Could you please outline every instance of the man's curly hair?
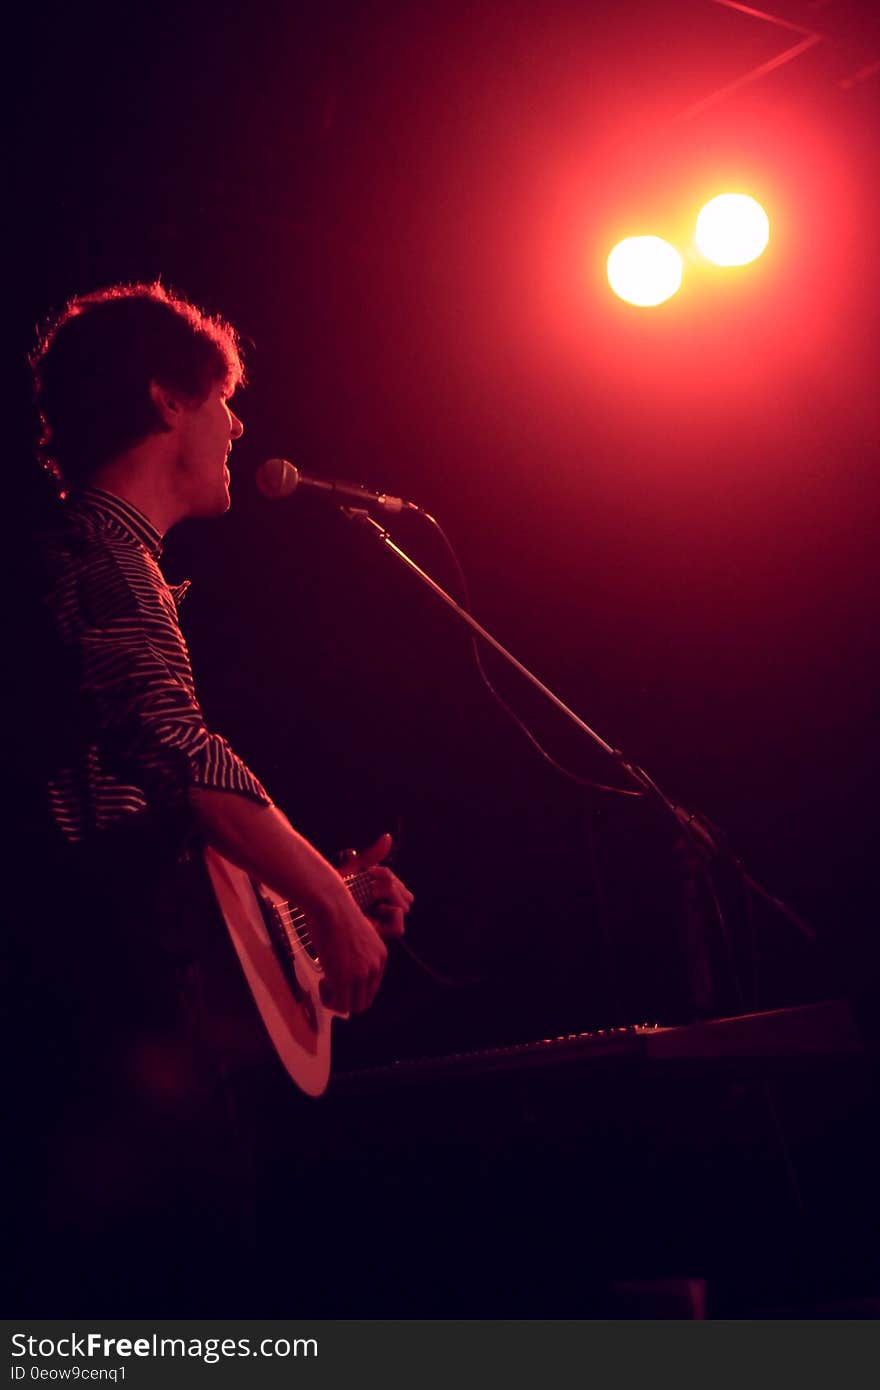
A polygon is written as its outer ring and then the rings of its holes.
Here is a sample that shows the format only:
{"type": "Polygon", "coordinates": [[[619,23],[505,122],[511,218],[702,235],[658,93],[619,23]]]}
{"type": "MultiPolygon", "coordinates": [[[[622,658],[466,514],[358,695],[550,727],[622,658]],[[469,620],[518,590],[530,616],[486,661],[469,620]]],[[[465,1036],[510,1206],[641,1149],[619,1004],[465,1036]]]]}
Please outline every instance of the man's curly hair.
{"type": "Polygon", "coordinates": [[[94,471],[147,436],[165,429],[148,390],[153,380],[178,392],[198,405],[219,385],[227,397],[246,379],[237,331],[222,318],[210,316],[159,283],[117,285],[74,298],[44,326],[29,360],[33,376],[34,398],[43,428],[38,447],[40,462],[55,478],[63,491],[85,485],[94,471]]]}

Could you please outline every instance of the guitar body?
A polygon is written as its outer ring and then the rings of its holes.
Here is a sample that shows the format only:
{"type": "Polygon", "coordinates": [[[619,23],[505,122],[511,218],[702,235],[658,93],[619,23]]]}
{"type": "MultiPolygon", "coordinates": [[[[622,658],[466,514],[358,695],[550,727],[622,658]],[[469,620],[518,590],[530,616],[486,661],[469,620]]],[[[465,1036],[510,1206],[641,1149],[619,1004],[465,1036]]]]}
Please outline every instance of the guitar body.
{"type": "Polygon", "coordinates": [[[254,882],[249,875],[209,847],[203,852],[213,890],[258,1011],[279,1058],[293,1081],[305,1094],[318,1098],[326,1089],[330,1077],[332,1024],[335,1017],[347,1017],[327,1008],[319,995],[323,971],[309,943],[305,915],[264,885],[254,882]]]}

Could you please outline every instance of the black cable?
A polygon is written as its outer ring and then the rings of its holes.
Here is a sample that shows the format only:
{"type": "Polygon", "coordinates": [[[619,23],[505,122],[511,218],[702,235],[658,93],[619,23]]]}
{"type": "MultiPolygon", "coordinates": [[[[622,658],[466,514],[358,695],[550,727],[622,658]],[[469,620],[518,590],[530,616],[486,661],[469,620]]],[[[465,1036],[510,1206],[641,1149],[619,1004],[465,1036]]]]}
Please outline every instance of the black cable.
{"type": "MultiPolygon", "coordinates": [[[[584,777],[563,766],[546,750],[532,731],[503,698],[493,684],[484,667],[477,639],[472,633],[470,640],[478,672],[485,686],[495,701],[526,736],[543,759],[560,774],[579,785],[605,792],[630,798],[643,798],[643,792],[606,785],[584,777]]],[[[414,510],[435,527],[451,558],[458,578],[462,599],[460,606],[467,612],[471,611],[470,599],[467,581],[454,548],[436,518],[420,507],[412,506],[414,510]]]]}

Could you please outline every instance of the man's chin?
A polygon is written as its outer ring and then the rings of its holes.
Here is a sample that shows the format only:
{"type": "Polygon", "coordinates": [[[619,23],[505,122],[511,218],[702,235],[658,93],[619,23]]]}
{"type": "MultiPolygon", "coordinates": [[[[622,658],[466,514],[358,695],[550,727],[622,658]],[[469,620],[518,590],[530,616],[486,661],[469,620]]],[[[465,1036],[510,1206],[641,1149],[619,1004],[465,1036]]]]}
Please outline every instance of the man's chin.
{"type": "Polygon", "coordinates": [[[210,501],[206,501],[197,508],[192,510],[189,514],[192,519],[208,519],[220,517],[230,510],[231,504],[231,497],[228,489],[224,494],[210,501]]]}

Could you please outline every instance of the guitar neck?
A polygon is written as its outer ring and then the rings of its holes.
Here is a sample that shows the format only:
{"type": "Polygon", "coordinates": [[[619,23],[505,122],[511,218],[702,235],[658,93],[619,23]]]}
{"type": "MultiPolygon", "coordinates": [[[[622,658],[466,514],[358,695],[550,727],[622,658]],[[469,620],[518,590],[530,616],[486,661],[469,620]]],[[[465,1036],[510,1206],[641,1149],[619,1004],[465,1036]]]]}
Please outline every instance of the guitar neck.
{"type": "Polygon", "coordinates": [[[353,873],[342,875],[342,879],[358,906],[364,911],[373,904],[373,897],[371,887],[370,873],[368,869],[353,873]]]}

